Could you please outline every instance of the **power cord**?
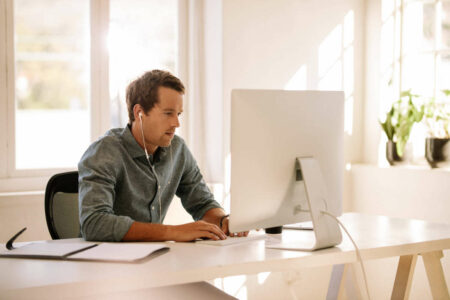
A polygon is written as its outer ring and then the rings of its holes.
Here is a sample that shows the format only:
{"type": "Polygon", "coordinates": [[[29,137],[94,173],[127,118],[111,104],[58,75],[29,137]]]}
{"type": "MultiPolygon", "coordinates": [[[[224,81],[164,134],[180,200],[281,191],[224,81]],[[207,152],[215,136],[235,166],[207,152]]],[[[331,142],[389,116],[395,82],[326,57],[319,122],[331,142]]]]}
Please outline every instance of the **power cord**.
{"type": "MultiPolygon", "coordinates": [[[[370,293],[369,291],[367,278],[363,261],[358,247],[348,231],[342,222],[335,216],[327,211],[320,211],[320,213],[327,215],[333,218],[342,228],[350,239],[354,247],[356,252],[357,258],[360,263],[363,274],[364,281],[367,295],[369,300],[371,299],[370,297],[370,293]]],[[[302,212],[306,212],[310,213],[312,211],[308,210],[301,209],[300,211],[302,212]]]]}
{"type": "Polygon", "coordinates": [[[357,258],[360,263],[363,274],[366,291],[369,300],[371,300],[370,295],[366,273],[363,261],[358,247],[346,228],[343,224],[337,217],[330,213],[326,211],[320,211],[321,213],[329,216],[335,219],[335,220],[342,228],[350,239],[355,248],[357,258]]]}

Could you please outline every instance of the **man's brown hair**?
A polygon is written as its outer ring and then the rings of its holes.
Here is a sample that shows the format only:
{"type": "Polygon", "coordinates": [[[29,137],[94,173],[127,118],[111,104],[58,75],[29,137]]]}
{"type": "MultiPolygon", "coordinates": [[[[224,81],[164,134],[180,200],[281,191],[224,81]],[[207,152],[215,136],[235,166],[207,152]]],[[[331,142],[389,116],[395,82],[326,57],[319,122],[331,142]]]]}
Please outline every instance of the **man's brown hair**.
{"type": "Polygon", "coordinates": [[[152,109],[159,100],[158,97],[158,91],[159,87],[165,87],[170,88],[184,94],[185,90],[184,86],[180,79],[173,75],[169,72],[161,70],[153,70],[148,72],[147,72],[129,84],[126,91],[126,99],[130,124],[135,120],[134,116],[133,109],[136,104],[140,104],[143,108],[145,113],[152,109]]]}

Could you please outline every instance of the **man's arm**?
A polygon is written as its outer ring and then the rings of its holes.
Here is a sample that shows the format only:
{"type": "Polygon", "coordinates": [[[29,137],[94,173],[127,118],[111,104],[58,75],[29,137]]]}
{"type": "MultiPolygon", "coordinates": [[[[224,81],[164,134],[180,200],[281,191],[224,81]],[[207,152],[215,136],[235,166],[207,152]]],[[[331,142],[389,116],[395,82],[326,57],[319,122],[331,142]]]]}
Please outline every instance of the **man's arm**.
{"type": "Polygon", "coordinates": [[[210,223],[214,224],[219,227],[220,227],[220,222],[222,219],[222,224],[221,229],[226,235],[233,236],[237,236],[241,237],[244,236],[248,236],[248,231],[244,232],[234,233],[229,232],[229,218],[224,216],[226,216],[226,215],[223,209],[219,208],[212,208],[206,212],[202,219],[203,220],[210,223]]]}
{"type": "Polygon", "coordinates": [[[224,233],[217,225],[209,223],[205,221],[199,221],[180,225],[167,225],[150,223],[134,222],[121,241],[166,241],[171,240],[181,242],[191,241],[196,239],[203,238],[211,239],[213,240],[226,239],[226,235],[224,233]]]}
{"type": "MultiPolygon", "coordinates": [[[[209,209],[204,215],[201,220],[215,225],[219,227],[220,229],[220,220],[226,215],[225,211],[221,208],[211,208],[213,209],[209,209]]],[[[228,235],[228,228],[221,228],[224,233],[228,235]]],[[[222,224],[223,226],[223,221],[222,224]]]]}
{"type": "MultiPolygon", "coordinates": [[[[214,197],[205,183],[195,160],[186,145],[183,145],[184,153],[184,172],[177,190],[176,194],[181,199],[183,206],[192,217],[196,220],[201,220],[219,227],[222,217],[226,215],[225,211],[223,210],[218,202],[214,200],[214,197]]],[[[230,235],[228,228],[228,219],[225,217],[222,221],[222,226],[221,231],[227,235],[230,235]]],[[[238,236],[244,236],[248,235],[248,232],[237,233],[238,236]]]]}
{"type": "Polygon", "coordinates": [[[129,229],[133,221],[130,217],[115,215],[113,206],[114,206],[115,185],[120,168],[117,162],[121,154],[118,152],[117,147],[108,140],[104,140],[95,142],[90,146],[81,159],[78,165],[79,175],[79,209],[81,230],[83,238],[92,241],[120,241],[129,229]]]}
{"type": "Polygon", "coordinates": [[[190,241],[201,238],[205,238],[215,240],[226,239],[226,235],[235,236],[247,236],[249,232],[241,232],[234,234],[230,233],[228,227],[228,217],[223,218],[226,215],[223,209],[219,208],[213,208],[208,210],[200,221],[179,225],[167,225],[150,223],[134,222],[121,241],[166,241],[170,240],[174,241],[183,242],[190,241]],[[219,228],[220,221],[223,217],[222,228],[219,228]]]}

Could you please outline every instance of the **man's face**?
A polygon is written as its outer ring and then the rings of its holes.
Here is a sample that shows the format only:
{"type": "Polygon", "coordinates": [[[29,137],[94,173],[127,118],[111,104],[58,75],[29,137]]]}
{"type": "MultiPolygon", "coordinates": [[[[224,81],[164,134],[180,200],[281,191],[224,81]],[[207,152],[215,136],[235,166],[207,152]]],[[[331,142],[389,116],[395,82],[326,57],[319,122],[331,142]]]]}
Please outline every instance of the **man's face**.
{"type": "Polygon", "coordinates": [[[166,87],[159,87],[158,92],[158,103],[146,114],[142,112],[142,121],[146,145],[148,150],[153,153],[158,147],[166,147],[170,145],[175,133],[175,129],[180,126],[179,117],[183,110],[183,95],[177,91],[166,87]]]}

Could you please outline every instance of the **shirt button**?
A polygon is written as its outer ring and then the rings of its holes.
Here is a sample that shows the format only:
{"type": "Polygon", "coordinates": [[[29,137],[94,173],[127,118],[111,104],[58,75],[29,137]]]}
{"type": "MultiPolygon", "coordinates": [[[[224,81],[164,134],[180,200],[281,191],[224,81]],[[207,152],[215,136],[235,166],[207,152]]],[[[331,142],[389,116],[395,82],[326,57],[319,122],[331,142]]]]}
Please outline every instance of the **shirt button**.
{"type": "Polygon", "coordinates": [[[161,189],[161,186],[159,184],[158,189],[161,189]]]}
{"type": "Polygon", "coordinates": [[[154,210],[154,206],[152,206],[152,210],[154,210]]]}

